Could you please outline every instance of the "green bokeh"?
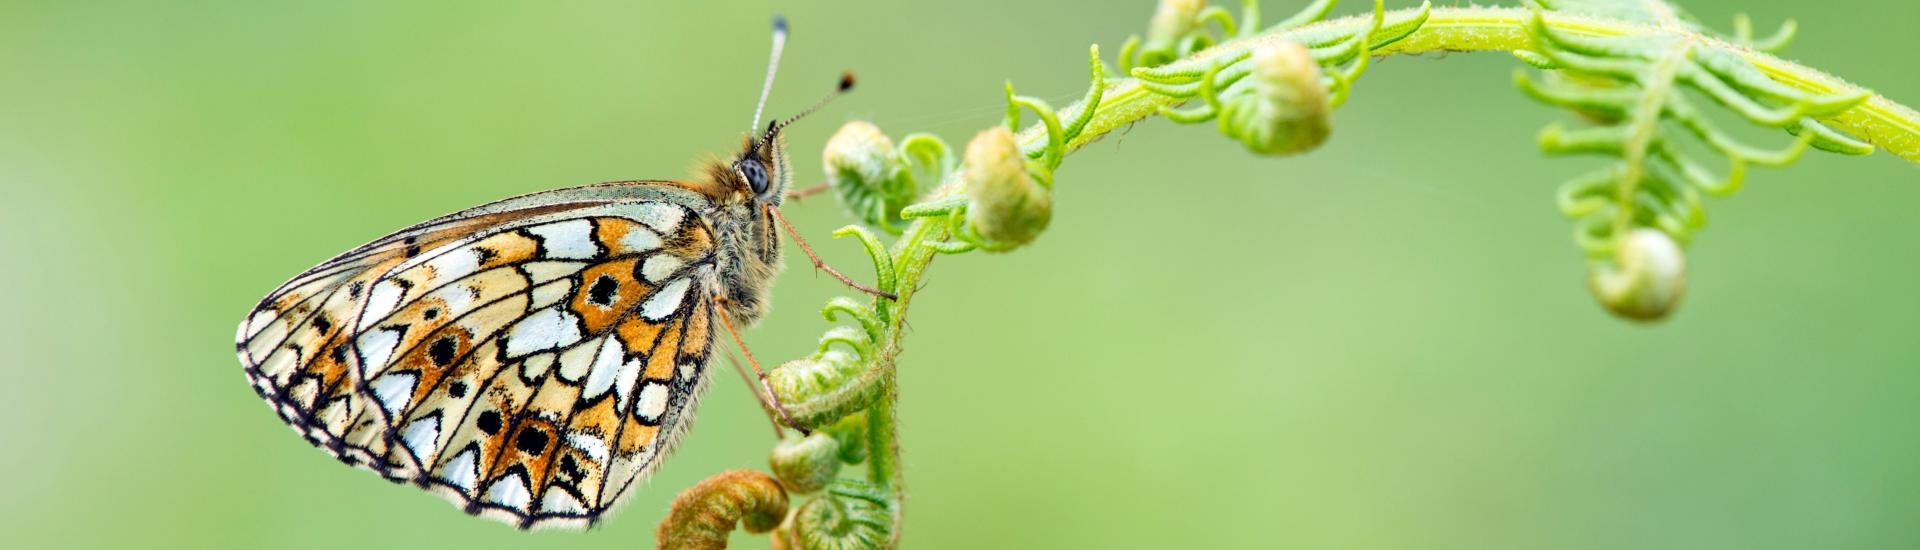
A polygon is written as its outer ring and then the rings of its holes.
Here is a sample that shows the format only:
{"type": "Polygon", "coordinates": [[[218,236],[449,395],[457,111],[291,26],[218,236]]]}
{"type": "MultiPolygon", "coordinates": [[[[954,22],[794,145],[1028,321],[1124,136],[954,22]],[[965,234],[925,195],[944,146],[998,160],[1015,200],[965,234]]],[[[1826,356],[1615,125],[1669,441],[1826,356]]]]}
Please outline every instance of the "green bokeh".
{"type": "MultiPolygon", "coordinates": [[[[1920,299],[1910,283],[1920,263],[1920,170],[1887,155],[1856,159],[1816,153],[1790,169],[1756,171],[1743,194],[1709,204],[1712,223],[1691,250],[1693,290],[1676,318],[1653,328],[1615,321],[1590,302],[1569,226],[1552,208],[1552,186],[1593,161],[1541,159],[1532,136],[1559,113],[1526,101],[1509,83],[1516,61],[1503,55],[1390,58],[1366,75],[1325,148],[1299,158],[1255,158],[1209,129],[1150,121],[1079,152],[1060,170],[1054,224],[1036,244],[1009,255],[974,254],[937,261],[916,307],[900,377],[909,496],[906,540],[915,547],[1686,548],[1888,548],[1920,546],[1920,299]]],[[[868,118],[895,135],[930,130],[960,143],[999,117],[1003,79],[1064,103],[1081,92],[1086,44],[1116,45],[1144,24],[1151,2],[1032,5],[1028,2],[649,3],[601,1],[477,8],[466,3],[306,2],[6,2],[0,7],[0,344],[11,353],[0,389],[0,531],[8,548],[632,548],[652,545],[652,530],[675,492],[726,468],[763,468],[771,434],[749,394],[723,369],[684,448],[624,509],[591,533],[525,532],[463,515],[432,496],[338,465],[291,434],[249,391],[231,352],[232,327],[259,296],[310,264],[402,225],[503,196],[600,180],[681,177],[697,158],[735,146],[758,89],[768,14],[785,11],[796,30],[770,111],[790,114],[827,90],[843,68],[860,72],[861,89],[790,132],[802,181],[818,179],[818,147],[842,120],[868,118]]],[[[1804,30],[1789,55],[1910,103],[1920,102],[1920,74],[1912,70],[1920,3],[1835,0],[1808,7],[1782,1],[1738,3],[1764,24],[1795,16],[1804,30]]],[[[760,357],[798,357],[826,327],[814,311],[842,288],[797,262],[777,287],[775,313],[748,336],[760,357]]],[[[863,272],[857,247],[826,236],[847,219],[830,199],[793,205],[789,215],[836,264],[863,272]]],[[[1687,2],[1705,20],[1728,22],[1734,2],[1687,2]]]]}

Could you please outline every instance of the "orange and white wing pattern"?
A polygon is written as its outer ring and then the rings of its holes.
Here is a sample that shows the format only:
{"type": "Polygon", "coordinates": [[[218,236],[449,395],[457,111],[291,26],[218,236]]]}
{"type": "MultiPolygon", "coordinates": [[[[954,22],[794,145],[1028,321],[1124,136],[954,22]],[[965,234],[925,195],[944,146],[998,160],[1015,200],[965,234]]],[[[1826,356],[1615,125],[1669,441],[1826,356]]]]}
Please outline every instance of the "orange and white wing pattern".
{"type": "Polygon", "coordinates": [[[526,527],[587,525],[621,500],[636,479],[650,473],[678,442],[704,389],[712,335],[715,239],[703,217],[705,198],[664,184],[632,183],[567,189],[510,199],[423,223],[337,257],[290,281],[261,301],[240,327],[236,350],[255,389],[294,429],[341,461],[440,493],[469,512],[526,527]]]}

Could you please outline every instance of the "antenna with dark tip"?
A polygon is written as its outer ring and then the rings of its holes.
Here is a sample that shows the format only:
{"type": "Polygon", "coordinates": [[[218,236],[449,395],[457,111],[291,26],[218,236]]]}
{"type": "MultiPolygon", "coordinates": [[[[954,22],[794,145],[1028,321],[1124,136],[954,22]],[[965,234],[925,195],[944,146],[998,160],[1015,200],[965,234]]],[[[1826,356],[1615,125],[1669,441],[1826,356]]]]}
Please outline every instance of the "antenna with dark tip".
{"type": "Polygon", "coordinates": [[[854,74],[849,70],[843,74],[836,88],[811,106],[799,113],[782,121],[771,123],[766,131],[768,137],[778,134],[781,129],[818,110],[840,95],[850,90],[855,82],[854,74]]]}
{"type": "Polygon", "coordinates": [[[774,80],[788,34],[788,26],[784,17],[776,15],[773,22],[772,48],[763,86],[755,111],[753,122],[749,127],[749,132],[754,131],[758,128],[767,98],[774,80]]]}

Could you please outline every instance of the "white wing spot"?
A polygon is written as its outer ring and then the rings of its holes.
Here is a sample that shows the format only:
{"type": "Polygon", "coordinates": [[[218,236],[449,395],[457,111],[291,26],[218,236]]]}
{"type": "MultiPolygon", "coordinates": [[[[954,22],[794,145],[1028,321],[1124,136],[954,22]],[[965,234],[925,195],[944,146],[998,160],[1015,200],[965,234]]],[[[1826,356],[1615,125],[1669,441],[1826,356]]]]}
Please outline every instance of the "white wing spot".
{"type": "Polygon", "coordinates": [[[359,320],[359,327],[370,327],[385,318],[397,308],[401,299],[405,293],[405,289],[391,280],[383,279],[375,284],[369,293],[365,308],[359,320]]]}
{"type": "Polygon", "coordinates": [[[664,413],[668,404],[669,396],[669,390],[667,386],[654,380],[643,381],[633,413],[642,421],[649,424],[657,424],[664,413]]]}
{"type": "Polygon", "coordinates": [[[621,239],[620,244],[628,253],[638,253],[653,250],[660,247],[662,242],[657,233],[643,229],[637,229],[627,232],[621,239]]]}
{"type": "Polygon", "coordinates": [[[578,342],[583,337],[579,330],[577,317],[561,308],[555,307],[539,310],[529,315],[509,328],[506,346],[506,352],[509,357],[519,357],[535,352],[555,349],[578,342]]]}
{"type": "Polygon", "coordinates": [[[522,366],[522,377],[529,380],[538,379],[555,362],[555,355],[551,353],[542,353],[533,355],[525,359],[522,366]]]}
{"type": "Polygon", "coordinates": [[[680,207],[665,203],[644,203],[637,205],[635,213],[638,220],[649,227],[663,234],[672,233],[680,223],[685,214],[680,207]]]}
{"type": "Polygon", "coordinates": [[[402,434],[402,438],[409,450],[413,452],[415,457],[424,460],[431,456],[437,449],[437,442],[440,431],[440,420],[438,415],[419,419],[410,424],[402,434]]]}
{"type": "Polygon", "coordinates": [[[549,489],[543,498],[540,512],[555,512],[571,514],[579,514],[584,512],[584,508],[579,501],[563,490],[549,489]]]}
{"type": "Polygon", "coordinates": [[[338,430],[344,427],[346,421],[347,399],[340,399],[334,401],[314,415],[321,424],[331,430],[338,430]]]}
{"type": "Polygon", "coordinates": [[[531,285],[537,285],[576,273],[588,265],[584,262],[560,261],[538,261],[521,264],[521,269],[528,275],[531,285]]]}
{"type": "Polygon", "coordinates": [[[530,499],[530,493],[524,476],[516,472],[494,482],[487,495],[487,500],[499,504],[518,510],[524,510],[530,499]]]}
{"type": "Polygon", "coordinates": [[[468,492],[474,489],[477,472],[476,456],[474,449],[468,449],[458,455],[441,468],[445,474],[440,478],[468,492]]]}
{"type": "Polygon", "coordinates": [[[544,284],[534,288],[531,294],[532,298],[531,308],[543,308],[557,303],[571,295],[572,289],[572,280],[563,279],[544,284]]]}
{"type": "Polygon", "coordinates": [[[654,293],[641,304],[641,315],[646,319],[656,321],[663,319],[678,309],[690,285],[690,280],[686,278],[679,278],[654,293]]]}
{"type": "Polygon", "coordinates": [[[650,256],[644,262],[641,270],[643,277],[649,282],[658,284],[669,276],[685,263],[677,256],[662,253],[650,256]]]}
{"type": "Polygon", "coordinates": [[[602,344],[597,340],[580,345],[574,346],[560,353],[558,359],[558,374],[563,380],[573,383],[579,383],[589,372],[602,344]]]}
{"type": "Polygon", "coordinates": [[[607,392],[612,386],[625,355],[625,350],[619,339],[609,336],[599,350],[586,377],[585,386],[581,395],[581,399],[593,399],[607,392]]]}
{"type": "Polygon", "coordinates": [[[590,259],[599,255],[599,246],[591,239],[592,225],[590,221],[582,219],[547,224],[529,228],[525,230],[541,239],[546,258],[563,259],[590,259]]]}
{"type": "Polygon", "coordinates": [[[475,295],[480,294],[479,289],[465,284],[446,285],[434,294],[445,304],[445,318],[452,318],[457,317],[466,312],[473,304],[475,295]]]}
{"type": "Polygon", "coordinates": [[[464,278],[477,271],[480,261],[477,249],[470,246],[461,249],[448,251],[438,255],[425,264],[434,271],[434,281],[451,281],[464,278]]]}
{"type": "Polygon", "coordinates": [[[310,408],[319,390],[319,383],[318,379],[309,377],[302,380],[303,381],[287,391],[289,397],[303,409],[310,408]]]}
{"type": "Polygon", "coordinates": [[[401,331],[394,329],[378,329],[361,335],[356,343],[357,348],[364,361],[361,366],[362,372],[367,373],[377,372],[386,366],[399,342],[401,331]]]}
{"type": "Polygon", "coordinates": [[[615,408],[622,408],[629,402],[630,394],[635,382],[644,368],[643,362],[637,357],[627,361],[621,366],[613,384],[616,394],[616,403],[615,408]]]}
{"type": "Polygon", "coordinates": [[[397,414],[400,410],[410,403],[417,379],[416,375],[409,373],[393,373],[380,376],[371,383],[371,388],[376,398],[389,415],[397,414]]]}
{"type": "Polygon", "coordinates": [[[567,439],[570,445],[584,452],[596,462],[603,463],[609,458],[609,450],[605,441],[599,437],[585,433],[573,432],[568,434],[567,439]]]}

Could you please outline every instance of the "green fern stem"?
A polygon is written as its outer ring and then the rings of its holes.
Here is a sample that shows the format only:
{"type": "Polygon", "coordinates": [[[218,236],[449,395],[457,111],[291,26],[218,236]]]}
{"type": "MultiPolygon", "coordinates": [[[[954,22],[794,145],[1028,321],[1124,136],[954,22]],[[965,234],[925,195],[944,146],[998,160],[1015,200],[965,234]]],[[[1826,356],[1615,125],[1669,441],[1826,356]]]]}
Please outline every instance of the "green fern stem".
{"type": "MultiPolygon", "coordinates": [[[[816,428],[864,410],[867,490],[872,493],[859,504],[832,490],[820,498],[840,498],[834,504],[888,515],[887,547],[899,544],[904,497],[896,419],[898,362],[908,310],[933,257],[976,250],[1005,251],[1024,243],[997,239],[967,214],[985,191],[1008,192],[981,182],[1015,183],[1050,192],[1053,171],[1065,154],[1151,115],[1192,116],[1191,123],[1226,113],[1220,90],[1249,75],[1273,77],[1270,66],[1234,65],[1288,41],[1308,47],[1306,62],[1320,64],[1333,94],[1326,104],[1336,107],[1371,56],[1436,52],[1502,51],[1527,55],[1540,49],[1528,31],[1534,12],[1524,8],[1419,8],[1385,12],[1376,1],[1376,13],[1312,23],[1332,6],[1332,0],[1319,0],[1297,16],[1257,34],[1252,3],[1239,27],[1215,8],[1201,21],[1219,21],[1229,40],[1174,61],[1161,50],[1135,58],[1139,45],[1132,40],[1120,53],[1120,68],[1173,76],[1163,83],[1110,76],[1096,49],[1092,53],[1093,83],[1086,98],[1057,112],[1038,100],[1009,93],[1009,127],[1018,122],[1023,109],[1032,110],[1040,120],[1012,137],[996,128],[1007,155],[975,155],[975,146],[989,136],[984,132],[969,144],[965,166],[942,141],[927,135],[911,135],[898,149],[871,125],[847,136],[845,151],[828,144],[828,165],[847,168],[841,178],[856,183],[873,179],[899,184],[888,174],[915,173],[898,195],[919,200],[897,212],[892,202],[877,203],[881,217],[863,220],[871,227],[900,235],[890,248],[859,225],[841,229],[834,236],[858,236],[872,258],[880,287],[893,292],[897,299],[874,298],[865,305],[844,297],[828,305],[828,321],[843,313],[860,322],[860,327],[839,326],[824,336],[819,353],[798,363],[830,377],[774,388],[791,413],[816,428]],[[1208,104],[1200,110],[1181,112],[1168,109],[1198,98],[1208,104]],[[1149,57],[1170,63],[1150,66],[1136,62],[1149,57]],[[910,182],[940,182],[929,191],[910,182]],[[848,348],[827,354],[829,344],[848,348]]],[[[1828,74],[1704,34],[1657,28],[1631,21],[1547,12],[1543,25],[1561,35],[1602,37],[1670,32],[1740,55],[1780,84],[1815,94],[1852,92],[1860,89],[1828,74]]],[[[1856,106],[1818,119],[1909,161],[1920,162],[1920,114],[1877,95],[1856,106]]],[[[797,536],[831,534],[791,520],[785,528],[797,536]]],[[[1650,137],[1626,145],[1638,156],[1650,154],[1650,137]]],[[[885,525],[872,516],[862,516],[870,528],[885,525]]],[[[1659,80],[1671,81],[1672,66],[1659,80]]],[[[1041,218],[1030,230],[1045,228],[1041,218]]]]}
{"type": "MultiPolygon", "coordinates": [[[[1510,7],[1437,8],[1432,8],[1425,22],[1414,34],[1371,51],[1375,55],[1409,54],[1414,55],[1436,52],[1520,51],[1535,48],[1525,28],[1531,14],[1526,8],[1510,7]]],[[[1818,119],[1908,161],[1920,163],[1920,113],[1875,94],[1857,107],[1818,119]]],[[[1188,99],[1152,93],[1137,79],[1116,79],[1102,95],[1083,132],[1064,144],[1070,152],[1109,133],[1188,99]]],[[[1818,94],[1826,94],[1858,90],[1858,86],[1815,69],[1705,35],[1693,35],[1695,39],[1738,52],[1774,80],[1797,89],[1818,94]]],[[[1325,21],[1226,42],[1196,53],[1185,61],[1206,62],[1242,54],[1250,48],[1307,35],[1348,34],[1358,32],[1371,24],[1371,16],[1361,15],[1325,21]]],[[[1548,12],[1544,20],[1554,31],[1583,36],[1617,36],[1657,32],[1661,29],[1637,22],[1548,12]]],[[[1024,149],[1037,150],[1046,147],[1047,130],[1036,123],[1017,135],[1024,149]]],[[[1079,119],[1086,104],[1076,103],[1058,111],[1062,119],[1079,119]]],[[[1416,9],[1405,9],[1387,13],[1389,20],[1407,16],[1416,9]]]]}

